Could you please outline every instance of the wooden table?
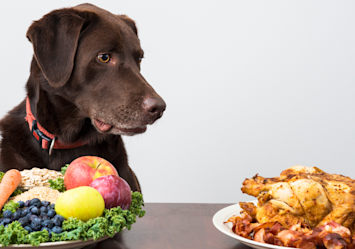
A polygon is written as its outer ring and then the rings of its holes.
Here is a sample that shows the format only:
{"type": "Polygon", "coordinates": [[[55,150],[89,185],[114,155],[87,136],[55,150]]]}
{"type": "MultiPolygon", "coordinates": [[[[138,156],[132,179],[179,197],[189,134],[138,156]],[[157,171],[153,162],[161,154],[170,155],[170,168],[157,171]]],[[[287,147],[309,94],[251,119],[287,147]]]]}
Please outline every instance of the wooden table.
{"type": "Polygon", "coordinates": [[[113,248],[122,249],[215,249],[251,249],[236,240],[222,233],[213,226],[212,219],[213,215],[221,209],[232,204],[198,204],[146,203],[144,209],[147,213],[143,218],[137,219],[137,223],[133,224],[131,230],[125,230],[111,239],[85,247],[85,249],[109,249],[113,248]]]}

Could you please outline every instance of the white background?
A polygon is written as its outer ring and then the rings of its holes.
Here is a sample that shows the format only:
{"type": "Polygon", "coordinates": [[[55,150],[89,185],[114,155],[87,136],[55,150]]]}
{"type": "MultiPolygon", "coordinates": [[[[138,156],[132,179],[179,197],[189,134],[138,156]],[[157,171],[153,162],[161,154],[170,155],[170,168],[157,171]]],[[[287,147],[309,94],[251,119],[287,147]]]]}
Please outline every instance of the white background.
{"type": "MultiPolygon", "coordinates": [[[[254,199],[240,192],[243,180],[258,173],[263,176],[276,176],[283,170],[293,165],[317,166],[325,171],[355,177],[354,165],[355,161],[355,98],[355,1],[349,1],[182,1],[115,1],[91,1],[91,3],[117,14],[126,14],[136,21],[145,57],[142,63],[142,73],[147,80],[166,101],[167,109],[162,119],[148,129],[144,135],[125,138],[130,164],[138,176],[146,202],[232,203],[254,199]]],[[[0,26],[0,43],[1,53],[0,68],[1,80],[0,115],[2,116],[25,98],[24,86],[29,75],[32,47],[26,38],[26,32],[31,23],[50,11],[58,8],[76,6],[80,1],[7,1],[1,5],[0,26]]]]}

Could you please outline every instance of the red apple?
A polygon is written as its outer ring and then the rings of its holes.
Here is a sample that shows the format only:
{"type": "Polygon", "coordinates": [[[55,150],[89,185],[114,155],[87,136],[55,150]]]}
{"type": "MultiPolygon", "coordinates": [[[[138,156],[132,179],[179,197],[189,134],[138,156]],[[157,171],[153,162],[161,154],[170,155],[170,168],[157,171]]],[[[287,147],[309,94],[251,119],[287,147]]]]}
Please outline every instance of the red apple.
{"type": "Polygon", "coordinates": [[[129,208],[131,204],[132,196],[130,187],[126,181],[120,177],[115,175],[107,175],[98,178],[91,182],[89,186],[95,188],[102,196],[104,200],[105,204],[105,208],[108,209],[120,206],[124,210],[129,208]]]}
{"type": "Polygon", "coordinates": [[[107,175],[114,175],[118,176],[118,173],[114,166],[108,161],[102,158],[95,156],[82,156],[72,161],[68,167],[64,176],[64,183],[66,190],[67,190],[82,186],[89,186],[92,181],[102,176],[107,175]]]}

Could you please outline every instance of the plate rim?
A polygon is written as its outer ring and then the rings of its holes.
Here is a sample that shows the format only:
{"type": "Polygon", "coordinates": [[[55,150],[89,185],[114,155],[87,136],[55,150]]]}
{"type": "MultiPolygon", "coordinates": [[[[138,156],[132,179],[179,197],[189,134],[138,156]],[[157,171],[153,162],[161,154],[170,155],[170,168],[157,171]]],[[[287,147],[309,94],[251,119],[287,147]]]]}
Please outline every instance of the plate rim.
{"type": "MultiPolygon", "coordinates": [[[[66,241],[62,241],[48,242],[40,243],[38,247],[34,246],[33,246],[30,244],[11,244],[6,247],[1,247],[3,245],[1,244],[0,244],[0,248],[4,248],[4,249],[9,248],[22,248],[20,247],[27,248],[32,248],[47,247],[56,246],[67,245],[72,244],[73,246],[76,244],[81,243],[85,244],[93,242],[93,243],[97,243],[110,238],[108,235],[106,235],[102,237],[96,240],[95,240],[92,238],[85,241],[81,240],[66,241]]],[[[118,234],[118,232],[114,235],[114,236],[118,234]]],[[[85,246],[87,245],[82,245],[85,246]]]]}
{"type": "MultiPolygon", "coordinates": [[[[224,224],[222,223],[228,220],[231,216],[236,215],[240,215],[240,211],[242,210],[239,205],[239,203],[235,204],[233,204],[221,209],[215,213],[212,219],[212,221],[215,227],[221,232],[231,237],[248,246],[262,247],[267,248],[277,249],[284,248],[289,248],[291,247],[287,247],[274,245],[259,242],[245,238],[234,233],[231,229],[231,228],[224,224]]],[[[253,201],[245,201],[247,202],[251,202],[255,204],[257,203],[257,199],[253,201]]]]}

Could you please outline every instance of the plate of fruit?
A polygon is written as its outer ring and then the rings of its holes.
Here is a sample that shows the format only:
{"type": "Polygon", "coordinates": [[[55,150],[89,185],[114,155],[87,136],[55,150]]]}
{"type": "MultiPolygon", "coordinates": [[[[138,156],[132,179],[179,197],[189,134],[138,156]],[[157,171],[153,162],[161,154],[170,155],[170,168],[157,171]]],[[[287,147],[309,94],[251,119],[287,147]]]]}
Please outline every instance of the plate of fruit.
{"type": "MultiPolygon", "coordinates": [[[[22,176],[20,171],[13,169],[0,176],[0,204],[1,208],[0,217],[0,243],[2,247],[30,248],[34,247],[49,248],[80,248],[112,237],[126,228],[129,230],[138,217],[143,217],[146,212],[142,210],[143,200],[140,192],[132,192],[126,181],[120,177],[113,166],[114,171],[98,171],[98,166],[93,171],[89,170],[91,177],[82,178],[85,167],[85,161],[90,162],[94,160],[102,162],[102,158],[85,156],[76,160],[62,168],[63,177],[49,180],[50,187],[38,186],[32,187],[27,191],[13,197],[10,197],[20,184],[22,176]],[[80,177],[75,175],[80,173],[80,177]],[[81,177],[82,181],[77,181],[81,177]]],[[[111,169],[110,162],[104,161],[108,168],[111,169]]],[[[87,162],[86,166],[91,168],[87,162]]]]}

